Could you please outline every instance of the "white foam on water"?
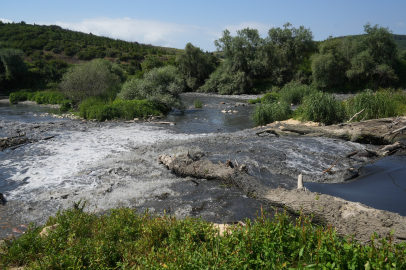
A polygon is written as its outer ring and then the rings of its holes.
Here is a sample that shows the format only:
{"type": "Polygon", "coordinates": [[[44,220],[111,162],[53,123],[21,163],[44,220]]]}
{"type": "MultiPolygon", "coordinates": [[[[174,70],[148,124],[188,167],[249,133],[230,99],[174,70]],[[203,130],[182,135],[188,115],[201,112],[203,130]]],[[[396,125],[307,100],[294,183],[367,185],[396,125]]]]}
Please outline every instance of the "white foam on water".
{"type": "Polygon", "coordinates": [[[105,173],[106,168],[90,172],[89,168],[95,167],[106,159],[119,158],[131,151],[132,147],[160,142],[168,139],[179,140],[205,135],[170,134],[170,131],[161,128],[138,124],[123,126],[92,128],[85,132],[77,131],[63,131],[56,135],[53,139],[25,146],[25,151],[41,151],[42,155],[27,155],[15,161],[6,159],[0,162],[3,170],[12,170],[17,171],[6,180],[24,184],[6,194],[9,200],[17,199],[28,200],[32,199],[41,193],[57,189],[62,190],[89,190],[101,185],[99,178],[105,173]]]}

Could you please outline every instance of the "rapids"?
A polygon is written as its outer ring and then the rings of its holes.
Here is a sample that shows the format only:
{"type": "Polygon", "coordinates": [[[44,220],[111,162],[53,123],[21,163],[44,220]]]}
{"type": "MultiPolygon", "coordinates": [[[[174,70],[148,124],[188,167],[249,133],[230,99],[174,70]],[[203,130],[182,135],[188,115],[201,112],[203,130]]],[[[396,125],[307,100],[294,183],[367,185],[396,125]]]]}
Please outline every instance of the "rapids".
{"type": "MultiPolygon", "coordinates": [[[[97,122],[51,118],[42,114],[54,113],[55,109],[40,106],[0,104],[0,136],[14,136],[25,132],[28,137],[39,139],[49,136],[56,136],[52,139],[24,145],[14,150],[8,149],[0,153],[0,191],[8,202],[0,208],[0,238],[10,233],[13,224],[34,222],[43,224],[48,216],[72,206],[74,202],[85,201],[87,211],[104,211],[117,207],[133,207],[142,212],[146,210],[159,213],[166,212],[180,217],[193,216],[216,222],[225,222],[253,218],[262,207],[268,212],[273,212],[272,206],[265,202],[252,198],[236,187],[229,187],[217,181],[177,177],[157,162],[158,154],[183,156],[188,152],[203,156],[214,162],[224,162],[230,158],[234,162],[247,165],[250,174],[258,178],[265,187],[276,188],[280,186],[289,189],[296,188],[297,175],[302,174],[309,190],[329,193],[335,186],[340,185],[338,196],[369,205],[371,198],[362,201],[364,189],[359,187],[355,198],[349,190],[355,190],[356,181],[346,184],[329,184],[343,182],[343,172],[350,167],[355,167],[368,159],[362,158],[341,160],[334,168],[337,173],[331,175],[321,173],[338,159],[351,152],[373,146],[326,138],[296,137],[278,138],[272,135],[260,137],[256,134],[250,114],[254,106],[240,106],[253,96],[223,96],[188,93],[182,96],[189,106],[185,113],[173,112],[159,121],[176,122],[173,126],[149,123],[97,122]],[[192,108],[195,99],[202,100],[203,109],[192,108]]],[[[404,159],[393,157],[385,171],[397,170],[396,183],[405,186],[401,180],[406,171],[404,159]]],[[[400,208],[393,208],[393,200],[386,196],[389,203],[377,203],[370,206],[406,215],[400,208]]],[[[369,179],[369,166],[362,168],[361,180],[369,179]]],[[[398,196],[397,202],[404,205],[405,199],[398,196]]],[[[382,193],[386,185],[382,185],[378,193],[382,193]]]]}

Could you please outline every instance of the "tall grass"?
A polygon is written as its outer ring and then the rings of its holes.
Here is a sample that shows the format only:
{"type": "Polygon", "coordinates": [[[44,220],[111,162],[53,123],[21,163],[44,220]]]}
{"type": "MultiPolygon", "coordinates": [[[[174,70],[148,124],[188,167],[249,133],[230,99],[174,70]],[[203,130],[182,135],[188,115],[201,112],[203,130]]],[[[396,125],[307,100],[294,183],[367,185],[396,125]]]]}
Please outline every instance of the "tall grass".
{"type": "Polygon", "coordinates": [[[170,216],[152,216],[147,213],[139,215],[129,208],[114,209],[106,215],[100,215],[84,212],[82,207],[61,212],[47,221],[46,225],[60,224],[46,237],[37,236],[42,228],[31,225],[29,230],[18,239],[6,240],[1,249],[0,268],[23,265],[28,269],[183,269],[313,269],[406,269],[406,244],[391,244],[391,234],[388,239],[376,240],[377,235],[372,235],[370,245],[363,246],[351,238],[341,238],[331,226],[326,228],[313,226],[310,218],[301,215],[293,224],[286,213],[279,213],[272,219],[261,213],[255,221],[246,221],[247,226],[230,228],[231,233],[219,237],[218,232],[211,224],[200,219],[188,218],[180,220],[170,216]]]}
{"type": "Polygon", "coordinates": [[[342,102],[335,99],[335,97],[331,94],[316,91],[303,98],[303,103],[300,108],[297,109],[298,112],[303,120],[311,121],[320,122],[327,124],[340,123],[345,117],[345,108],[342,102]]]}
{"type": "Polygon", "coordinates": [[[38,103],[39,104],[60,104],[61,106],[60,110],[62,111],[66,111],[70,109],[71,108],[71,104],[72,102],[66,98],[63,94],[58,91],[44,91],[32,92],[28,92],[21,91],[21,92],[10,93],[9,99],[11,103],[29,100],[30,101],[34,101],[38,103]]]}
{"type": "Polygon", "coordinates": [[[291,84],[287,84],[279,91],[280,99],[285,101],[290,104],[297,104],[301,103],[303,98],[316,90],[314,87],[302,84],[296,83],[289,83],[291,84]]]}
{"type": "Polygon", "coordinates": [[[346,112],[349,118],[350,117],[363,110],[364,110],[361,114],[354,118],[353,121],[359,121],[363,119],[365,120],[382,118],[398,116],[406,114],[406,94],[401,91],[395,91],[388,89],[386,90],[380,90],[375,93],[370,90],[367,90],[363,92],[358,94],[354,97],[347,100],[346,105],[346,112]]]}
{"type": "Polygon", "coordinates": [[[256,125],[265,125],[269,123],[271,123],[275,121],[280,121],[288,119],[291,115],[292,112],[288,103],[284,101],[279,101],[281,102],[266,103],[259,105],[256,106],[252,117],[253,117],[254,121],[256,125]]]}
{"type": "Polygon", "coordinates": [[[194,103],[194,107],[197,108],[202,108],[202,106],[203,106],[201,101],[199,100],[195,100],[194,103]]]}
{"type": "Polygon", "coordinates": [[[123,119],[146,118],[150,115],[160,115],[165,114],[169,111],[167,107],[163,104],[155,102],[144,100],[116,100],[112,102],[107,102],[102,99],[95,97],[93,97],[82,102],[79,106],[79,113],[81,117],[88,119],[97,119],[98,121],[102,121],[114,119],[123,119]]]}

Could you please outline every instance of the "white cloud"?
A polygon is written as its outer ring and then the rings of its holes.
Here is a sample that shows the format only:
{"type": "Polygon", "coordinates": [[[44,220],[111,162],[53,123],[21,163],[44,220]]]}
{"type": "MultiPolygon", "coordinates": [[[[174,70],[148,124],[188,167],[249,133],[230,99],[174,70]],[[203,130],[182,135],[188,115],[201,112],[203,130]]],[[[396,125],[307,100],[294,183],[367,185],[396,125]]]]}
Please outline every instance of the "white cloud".
{"type": "Polygon", "coordinates": [[[396,25],[402,27],[404,26],[404,23],[400,22],[396,25]]]}
{"type": "Polygon", "coordinates": [[[129,41],[136,41],[142,43],[164,46],[184,46],[184,44],[178,44],[179,37],[201,30],[198,26],[183,25],[172,23],[150,20],[145,20],[131,19],[126,17],[113,19],[104,17],[100,18],[86,19],[78,23],[60,22],[56,22],[56,25],[69,29],[97,35],[106,36],[113,38],[129,41]]]}
{"type": "MultiPolygon", "coordinates": [[[[237,30],[243,29],[247,27],[258,29],[260,33],[263,37],[267,36],[268,31],[274,25],[255,22],[242,22],[237,25],[220,26],[217,28],[210,28],[193,25],[181,24],[152,20],[144,20],[134,19],[126,17],[122,18],[116,18],[101,17],[97,18],[85,19],[76,23],[59,21],[53,24],[58,25],[66,29],[102,36],[129,41],[134,41],[142,43],[168,47],[183,48],[189,42],[205,50],[216,50],[213,41],[222,36],[222,31],[227,28],[234,36],[237,30]]],[[[42,23],[46,25],[51,23],[42,23]]]]}
{"type": "Polygon", "coordinates": [[[7,19],[1,18],[0,17],[0,21],[2,21],[4,23],[12,23],[13,21],[7,19]]]}

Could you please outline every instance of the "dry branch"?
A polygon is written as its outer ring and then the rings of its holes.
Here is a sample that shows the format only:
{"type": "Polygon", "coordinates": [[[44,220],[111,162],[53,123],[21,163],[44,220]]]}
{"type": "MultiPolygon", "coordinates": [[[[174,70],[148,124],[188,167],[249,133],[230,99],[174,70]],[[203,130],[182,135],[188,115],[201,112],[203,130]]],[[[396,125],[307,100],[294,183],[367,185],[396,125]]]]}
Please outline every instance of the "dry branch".
{"type": "Polygon", "coordinates": [[[348,120],[347,123],[351,122],[351,121],[365,110],[366,109],[362,109],[361,111],[357,113],[348,120]]]}

